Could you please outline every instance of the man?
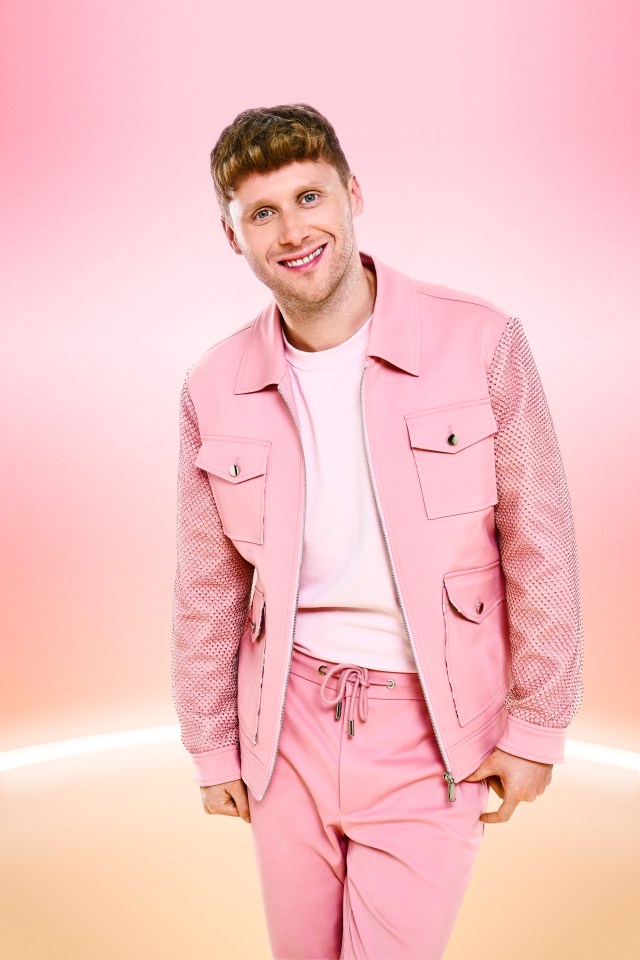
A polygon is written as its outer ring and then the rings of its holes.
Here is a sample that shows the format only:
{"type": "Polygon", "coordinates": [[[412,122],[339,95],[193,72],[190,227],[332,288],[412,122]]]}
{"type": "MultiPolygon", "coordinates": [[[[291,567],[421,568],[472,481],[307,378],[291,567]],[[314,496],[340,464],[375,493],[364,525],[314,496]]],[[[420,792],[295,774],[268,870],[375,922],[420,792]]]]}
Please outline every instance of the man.
{"type": "Polygon", "coordinates": [[[357,248],[352,219],[363,210],[362,192],[329,122],[310,106],[300,104],[244,111],[222,133],[212,153],[212,171],[227,241],[274,296],[255,319],[215,345],[188,371],[182,393],[173,654],[174,695],[185,745],[194,758],[205,810],[250,821],[272,949],[276,958],[441,958],[463,896],[486,823],[506,822],[519,802],[534,800],[550,783],[553,764],[563,759],[564,734],[581,701],[582,635],[576,550],[569,497],[552,421],[520,321],[479,297],[412,278],[357,248]],[[503,801],[497,812],[485,813],[490,784],[503,801]]]}

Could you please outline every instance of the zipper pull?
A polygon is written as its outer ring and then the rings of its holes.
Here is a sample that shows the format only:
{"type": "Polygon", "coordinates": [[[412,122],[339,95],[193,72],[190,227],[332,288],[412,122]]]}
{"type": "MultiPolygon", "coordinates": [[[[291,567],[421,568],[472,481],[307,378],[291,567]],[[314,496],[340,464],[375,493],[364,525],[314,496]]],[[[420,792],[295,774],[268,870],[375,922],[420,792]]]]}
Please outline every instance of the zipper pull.
{"type": "Polygon", "coordinates": [[[448,788],[448,794],[447,798],[448,802],[454,802],[456,799],[455,781],[453,776],[451,772],[447,771],[443,774],[443,779],[447,780],[448,788]]]}

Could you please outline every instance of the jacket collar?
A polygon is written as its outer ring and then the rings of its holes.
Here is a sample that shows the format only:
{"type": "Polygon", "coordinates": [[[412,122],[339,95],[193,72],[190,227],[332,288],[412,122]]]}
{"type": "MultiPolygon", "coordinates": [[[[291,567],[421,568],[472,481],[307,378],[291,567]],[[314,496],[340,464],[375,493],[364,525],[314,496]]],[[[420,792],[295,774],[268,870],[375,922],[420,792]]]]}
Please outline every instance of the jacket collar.
{"type": "MultiPolygon", "coordinates": [[[[360,258],[364,266],[373,267],[377,277],[376,295],[366,355],[380,358],[413,375],[420,375],[420,331],[416,289],[413,280],[408,276],[382,262],[379,258],[360,250],[360,258]]],[[[234,393],[239,394],[257,391],[270,384],[278,384],[287,373],[287,363],[282,339],[281,316],[276,301],[272,300],[254,320],[239,366],[234,393]]]]}

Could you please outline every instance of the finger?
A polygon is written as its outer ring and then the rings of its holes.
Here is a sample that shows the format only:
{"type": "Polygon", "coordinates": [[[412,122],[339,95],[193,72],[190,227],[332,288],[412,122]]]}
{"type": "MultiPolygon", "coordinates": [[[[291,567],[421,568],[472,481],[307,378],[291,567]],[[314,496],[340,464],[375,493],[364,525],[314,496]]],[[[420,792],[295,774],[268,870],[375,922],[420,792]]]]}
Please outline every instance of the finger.
{"type": "Polygon", "coordinates": [[[497,811],[482,814],[479,819],[486,823],[501,823],[509,820],[518,804],[518,799],[504,799],[497,811]]]}
{"type": "Polygon", "coordinates": [[[485,780],[488,787],[492,788],[497,795],[503,799],[504,793],[502,782],[498,775],[490,775],[488,774],[481,778],[469,777],[464,780],[471,782],[480,782],[481,780],[485,780]]]}
{"type": "Polygon", "coordinates": [[[499,798],[504,799],[504,790],[502,781],[499,776],[491,776],[487,778],[487,782],[490,788],[497,794],[499,798]]]}
{"type": "Polygon", "coordinates": [[[224,812],[222,808],[223,805],[219,798],[213,798],[203,797],[203,805],[206,813],[212,815],[219,814],[224,812]]]}
{"type": "Polygon", "coordinates": [[[207,794],[203,797],[203,802],[205,810],[208,814],[216,815],[239,816],[234,800],[231,795],[226,791],[222,797],[219,792],[207,794]]]}
{"type": "Polygon", "coordinates": [[[245,786],[240,786],[234,790],[232,796],[239,816],[246,822],[250,823],[251,821],[250,812],[246,790],[245,786]]]}

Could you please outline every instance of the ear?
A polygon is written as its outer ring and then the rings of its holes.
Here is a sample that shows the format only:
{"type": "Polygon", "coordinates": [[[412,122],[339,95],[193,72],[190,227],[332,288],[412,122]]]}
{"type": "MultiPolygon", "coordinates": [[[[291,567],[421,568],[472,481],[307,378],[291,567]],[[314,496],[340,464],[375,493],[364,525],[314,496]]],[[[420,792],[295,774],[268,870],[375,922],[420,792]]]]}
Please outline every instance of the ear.
{"type": "Polygon", "coordinates": [[[237,242],[234,229],[228,221],[221,214],[220,220],[222,228],[232,249],[236,253],[241,255],[242,251],[237,242]]]}
{"type": "Polygon", "coordinates": [[[364,200],[361,187],[355,174],[351,174],[349,184],[349,194],[351,202],[353,217],[357,216],[364,210],[364,200]]]}

